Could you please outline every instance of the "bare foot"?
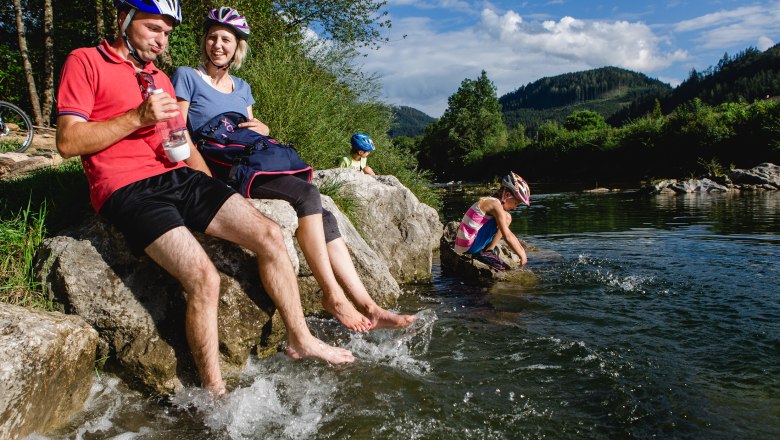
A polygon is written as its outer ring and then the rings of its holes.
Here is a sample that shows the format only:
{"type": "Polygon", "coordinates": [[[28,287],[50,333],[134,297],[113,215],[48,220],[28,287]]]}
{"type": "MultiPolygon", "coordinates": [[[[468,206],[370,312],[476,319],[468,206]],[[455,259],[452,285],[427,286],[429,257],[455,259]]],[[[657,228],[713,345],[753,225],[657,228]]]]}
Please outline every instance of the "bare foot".
{"type": "Polygon", "coordinates": [[[317,358],[336,365],[345,363],[354,362],[354,357],[350,351],[342,348],[330,346],[318,339],[312,336],[310,340],[305,343],[295,346],[288,341],[288,345],[285,351],[288,357],[296,360],[304,358],[317,358]]]}
{"type": "Polygon", "coordinates": [[[227,395],[227,391],[224,382],[222,384],[214,386],[206,386],[205,388],[208,392],[211,397],[215,399],[220,399],[227,395]]]}
{"type": "Polygon", "coordinates": [[[350,330],[358,332],[369,331],[372,327],[372,321],[357,310],[352,303],[345,299],[340,301],[335,299],[324,296],[321,303],[324,309],[333,316],[343,325],[350,330]]]}
{"type": "Polygon", "coordinates": [[[416,320],[416,317],[412,315],[402,315],[394,313],[377,306],[375,306],[368,310],[366,314],[371,320],[374,329],[398,329],[407,327],[416,320]]]}

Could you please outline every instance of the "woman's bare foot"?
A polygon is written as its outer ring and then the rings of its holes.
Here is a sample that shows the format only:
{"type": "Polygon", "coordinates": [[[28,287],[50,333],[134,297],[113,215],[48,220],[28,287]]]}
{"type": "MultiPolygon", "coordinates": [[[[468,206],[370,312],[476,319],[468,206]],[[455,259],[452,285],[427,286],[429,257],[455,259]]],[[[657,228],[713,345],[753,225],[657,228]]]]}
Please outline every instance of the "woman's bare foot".
{"type": "Polygon", "coordinates": [[[367,317],[371,320],[373,329],[396,329],[405,328],[415,321],[416,317],[412,315],[403,315],[394,313],[377,306],[372,306],[366,313],[367,317]]]}
{"type": "Polygon", "coordinates": [[[288,345],[285,351],[288,357],[296,360],[304,358],[317,358],[336,365],[345,363],[354,362],[354,357],[350,351],[342,348],[330,346],[313,336],[309,340],[303,343],[297,345],[288,341],[288,345]]]}
{"type": "Polygon", "coordinates": [[[345,298],[340,301],[323,295],[322,304],[323,308],[334,317],[343,325],[347,328],[353,331],[360,332],[367,331],[372,329],[372,321],[361,313],[345,298]]]}

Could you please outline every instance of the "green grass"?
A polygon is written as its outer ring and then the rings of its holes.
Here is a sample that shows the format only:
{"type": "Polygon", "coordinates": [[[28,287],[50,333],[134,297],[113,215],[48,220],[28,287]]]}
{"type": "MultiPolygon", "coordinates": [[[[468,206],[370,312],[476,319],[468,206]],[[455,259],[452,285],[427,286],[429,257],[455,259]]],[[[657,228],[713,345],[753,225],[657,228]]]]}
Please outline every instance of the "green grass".
{"type": "Polygon", "coordinates": [[[87,185],[81,164],[78,160],[70,160],[58,167],[43,169],[16,179],[0,181],[0,273],[0,302],[36,308],[50,311],[55,309],[55,304],[43,285],[35,280],[33,269],[36,255],[44,239],[63,228],[79,223],[90,210],[87,185]]]}
{"type": "Polygon", "coordinates": [[[35,280],[34,273],[34,259],[37,251],[46,235],[45,220],[47,215],[46,204],[42,203],[37,211],[33,211],[28,203],[27,209],[20,212],[12,218],[0,221],[0,269],[0,302],[47,310],[54,310],[53,302],[45,290],[45,286],[35,280]]]}
{"type": "Polygon", "coordinates": [[[329,179],[322,182],[319,186],[319,190],[321,194],[329,196],[334,202],[339,209],[350,221],[359,233],[363,236],[363,224],[361,212],[361,207],[356,194],[343,191],[343,187],[344,183],[333,179],[329,179]]]}
{"type": "Polygon", "coordinates": [[[71,159],[59,166],[41,169],[24,176],[9,180],[0,180],[0,221],[15,217],[18,213],[28,208],[34,212],[39,211],[41,206],[45,205],[48,214],[44,220],[46,229],[51,232],[56,232],[66,227],[76,224],[82,220],[85,214],[91,211],[89,201],[87,181],[80,161],[76,159],[71,159]]]}
{"type": "Polygon", "coordinates": [[[21,142],[11,141],[7,141],[3,140],[5,141],[0,141],[0,153],[9,152],[14,152],[19,148],[20,148],[22,144],[21,142]]]}

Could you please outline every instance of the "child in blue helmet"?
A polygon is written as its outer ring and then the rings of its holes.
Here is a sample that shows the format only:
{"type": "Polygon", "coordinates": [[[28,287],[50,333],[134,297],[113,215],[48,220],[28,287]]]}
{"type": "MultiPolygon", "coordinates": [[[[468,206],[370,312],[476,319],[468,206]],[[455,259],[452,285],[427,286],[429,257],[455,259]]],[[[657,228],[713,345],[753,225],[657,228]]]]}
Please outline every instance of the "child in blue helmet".
{"type": "Polygon", "coordinates": [[[520,258],[522,267],[527,263],[527,257],[524,249],[517,238],[509,229],[512,219],[509,211],[516,208],[521,202],[530,207],[530,187],[517,173],[511,172],[502,178],[499,190],[493,197],[482,197],[468,209],[460,223],[454,245],[455,252],[462,255],[467,254],[480,261],[498,270],[505,270],[506,266],[501,261],[493,252],[500,239],[504,238],[511,248],[520,258]]]}
{"type": "Polygon", "coordinates": [[[340,168],[351,168],[359,171],[365,174],[373,176],[375,175],[371,167],[367,166],[367,158],[369,155],[375,148],[373,141],[369,136],[363,133],[355,133],[351,139],[352,150],[350,156],[343,157],[340,163],[340,168]]]}

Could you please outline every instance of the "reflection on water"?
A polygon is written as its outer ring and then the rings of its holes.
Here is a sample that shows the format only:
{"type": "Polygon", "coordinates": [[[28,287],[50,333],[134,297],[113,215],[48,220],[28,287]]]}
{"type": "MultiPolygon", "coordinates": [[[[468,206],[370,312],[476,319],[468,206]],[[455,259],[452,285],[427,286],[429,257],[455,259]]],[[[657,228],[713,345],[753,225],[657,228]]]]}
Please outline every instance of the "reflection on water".
{"type": "MultiPolygon", "coordinates": [[[[417,312],[418,321],[408,330],[352,335],[330,320],[310,319],[317,336],[353,350],[358,360],[355,364],[335,367],[311,360],[292,362],[281,354],[248,363],[238,388],[222,401],[212,402],[196,389],[186,390],[163,404],[127,389],[118,379],[106,376],[96,383],[85,413],[68,427],[48,438],[120,439],[413,438],[499,439],[514,438],[780,438],[780,245],[780,194],[642,197],[631,193],[590,194],[560,192],[534,194],[531,207],[516,210],[513,231],[541,250],[529,253],[529,265],[540,278],[536,285],[497,284],[477,287],[443,275],[436,264],[433,284],[415,286],[399,301],[398,310],[417,312]]],[[[480,193],[461,188],[446,192],[442,220],[457,219],[480,193]]]]}

